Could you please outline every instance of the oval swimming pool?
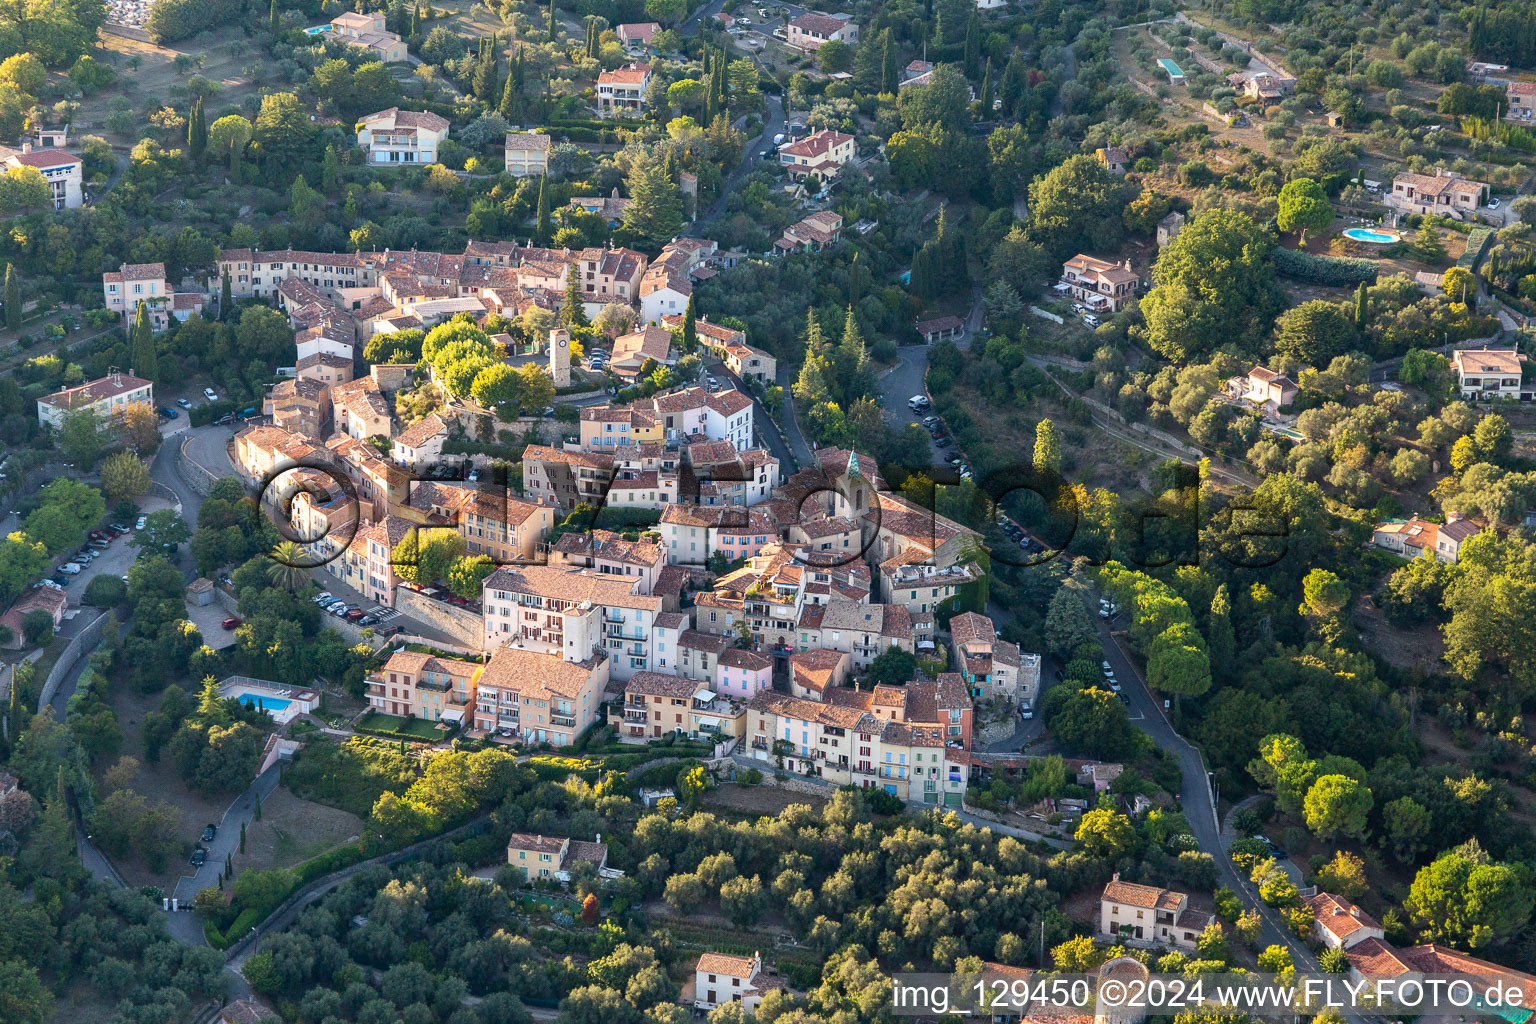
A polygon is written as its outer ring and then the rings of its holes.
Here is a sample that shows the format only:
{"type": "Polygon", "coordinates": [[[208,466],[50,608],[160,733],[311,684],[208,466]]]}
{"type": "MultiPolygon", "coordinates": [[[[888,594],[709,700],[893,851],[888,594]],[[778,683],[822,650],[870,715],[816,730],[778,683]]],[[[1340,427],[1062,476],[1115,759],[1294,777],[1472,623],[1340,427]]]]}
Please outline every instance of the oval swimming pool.
{"type": "Polygon", "coordinates": [[[1401,241],[1401,236],[1394,232],[1380,231],[1357,227],[1348,229],[1343,232],[1344,236],[1353,240],[1373,244],[1389,244],[1401,241]]]}

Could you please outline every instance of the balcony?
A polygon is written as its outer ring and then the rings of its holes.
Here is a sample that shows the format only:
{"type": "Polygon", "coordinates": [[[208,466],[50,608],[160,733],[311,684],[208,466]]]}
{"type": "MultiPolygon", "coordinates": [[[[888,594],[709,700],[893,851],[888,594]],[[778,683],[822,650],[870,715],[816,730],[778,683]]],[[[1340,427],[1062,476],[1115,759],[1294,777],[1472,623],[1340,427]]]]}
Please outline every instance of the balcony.
{"type": "Polygon", "coordinates": [[[649,720],[646,712],[626,710],[623,719],[625,723],[632,724],[644,724],[649,720]]]}
{"type": "Polygon", "coordinates": [[[873,768],[867,765],[861,765],[859,766],[851,766],[850,771],[855,774],[873,777],[876,774],[873,768]]]}
{"type": "Polygon", "coordinates": [[[576,728],[576,718],[571,716],[552,714],[550,717],[550,724],[555,727],[560,728],[576,728]]]}
{"type": "Polygon", "coordinates": [[[770,750],[770,743],[766,736],[754,736],[751,743],[752,748],[758,750],[770,750]]]}
{"type": "Polygon", "coordinates": [[[629,655],[635,657],[644,657],[647,653],[646,647],[642,644],[635,643],[630,645],[626,652],[629,655]]]}

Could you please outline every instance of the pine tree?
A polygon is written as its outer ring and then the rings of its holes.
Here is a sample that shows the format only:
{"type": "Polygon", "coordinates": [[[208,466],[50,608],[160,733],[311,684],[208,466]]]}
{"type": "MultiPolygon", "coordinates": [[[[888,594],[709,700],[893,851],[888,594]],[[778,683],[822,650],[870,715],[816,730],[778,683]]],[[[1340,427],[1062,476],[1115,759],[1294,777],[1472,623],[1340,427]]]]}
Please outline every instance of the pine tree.
{"type": "Polygon", "coordinates": [[[188,153],[194,163],[201,164],[205,154],[207,145],[207,129],[204,112],[204,101],[202,97],[198,97],[194,103],[188,122],[188,133],[187,137],[188,153]]]}
{"type": "Polygon", "coordinates": [[[814,308],[810,308],[807,315],[806,344],[806,355],[807,361],[824,358],[828,355],[830,350],[814,308]]]}
{"type": "Polygon", "coordinates": [[[19,279],[15,273],[13,265],[8,263],[6,268],[4,282],[4,309],[7,327],[11,332],[18,332],[21,328],[23,308],[19,279]]]}
{"type": "Polygon", "coordinates": [[[157,354],[147,305],[141,300],[137,307],[135,319],[130,338],[130,357],[133,362],[131,371],[134,375],[154,382],[158,376],[157,354]]]}
{"type": "Polygon", "coordinates": [[[231,277],[227,266],[221,277],[221,288],[219,314],[219,320],[227,320],[231,315],[233,308],[231,277]]]}
{"type": "Polygon", "coordinates": [[[1227,586],[1224,582],[1217,590],[1211,604],[1207,643],[1210,668],[1214,675],[1230,668],[1235,658],[1235,635],[1231,620],[1231,604],[1227,586]]]}
{"type": "Polygon", "coordinates": [[[696,325],[695,297],[690,294],[685,313],[682,334],[682,347],[685,354],[697,351],[698,347],[698,339],[696,325]]]}
{"type": "Polygon", "coordinates": [[[859,369],[867,358],[865,343],[851,304],[847,311],[842,337],[835,358],[840,390],[845,398],[857,397],[865,393],[863,389],[868,382],[858,380],[859,369]]]}
{"type": "Polygon", "coordinates": [[[816,406],[832,399],[823,371],[824,359],[818,358],[807,358],[803,364],[792,390],[794,397],[802,403],[803,410],[807,413],[816,406]]]}
{"type": "Polygon", "coordinates": [[[205,723],[221,723],[227,720],[227,716],[217,679],[210,673],[202,680],[198,696],[197,719],[205,723]]]}
{"type": "Polygon", "coordinates": [[[551,218],[548,191],[547,175],[540,177],[540,183],[537,203],[536,222],[536,236],[537,244],[541,246],[548,246],[552,233],[551,218]]]}
{"type": "Polygon", "coordinates": [[[1357,289],[1356,300],[1355,318],[1357,326],[1364,328],[1368,317],[1368,302],[1366,282],[1361,281],[1357,289]]]}
{"type": "Polygon", "coordinates": [[[584,295],[577,269],[573,266],[567,269],[565,295],[559,315],[561,323],[573,329],[586,327],[590,325],[584,306],[584,295]]]}

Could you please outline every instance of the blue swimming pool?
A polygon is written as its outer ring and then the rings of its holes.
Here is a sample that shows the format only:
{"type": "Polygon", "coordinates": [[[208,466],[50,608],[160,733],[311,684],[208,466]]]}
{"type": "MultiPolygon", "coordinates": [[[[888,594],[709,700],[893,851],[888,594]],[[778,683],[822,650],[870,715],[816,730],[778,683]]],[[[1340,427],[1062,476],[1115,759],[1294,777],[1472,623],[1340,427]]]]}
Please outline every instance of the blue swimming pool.
{"type": "Polygon", "coordinates": [[[305,34],[310,35],[316,35],[333,31],[333,26],[327,24],[304,29],[305,34]]]}
{"type": "Polygon", "coordinates": [[[1374,244],[1391,244],[1401,240],[1401,236],[1394,232],[1376,231],[1359,227],[1346,229],[1343,233],[1344,236],[1354,240],[1374,244]]]}
{"type": "Polygon", "coordinates": [[[286,709],[292,704],[292,700],[264,696],[245,692],[239,695],[237,699],[241,704],[269,711],[276,711],[286,709]]]}

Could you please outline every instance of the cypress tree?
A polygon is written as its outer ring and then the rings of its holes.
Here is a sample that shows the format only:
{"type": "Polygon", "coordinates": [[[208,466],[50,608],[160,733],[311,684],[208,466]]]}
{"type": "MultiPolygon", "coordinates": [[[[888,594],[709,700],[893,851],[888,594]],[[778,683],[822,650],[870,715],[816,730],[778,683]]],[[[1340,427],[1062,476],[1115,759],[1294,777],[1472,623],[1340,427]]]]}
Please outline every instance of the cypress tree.
{"type": "Polygon", "coordinates": [[[204,113],[204,101],[202,97],[198,97],[194,103],[188,122],[187,139],[189,157],[197,164],[201,164],[206,151],[207,141],[207,128],[204,113]]]}
{"type": "Polygon", "coordinates": [[[422,17],[421,5],[418,3],[412,10],[411,21],[409,27],[409,36],[414,37],[418,34],[422,17]]]}
{"type": "Polygon", "coordinates": [[[887,28],[883,33],[883,44],[881,66],[881,79],[880,92],[886,94],[895,94],[898,87],[896,68],[896,60],[891,32],[887,28]]]}
{"type": "Polygon", "coordinates": [[[541,176],[537,204],[536,239],[540,246],[548,245],[552,234],[551,227],[551,220],[548,193],[547,176],[541,176]]]}
{"type": "Polygon", "coordinates": [[[992,109],[992,96],[993,90],[991,62],[989,57],[986,62],[981,85],[980,97],[982,105],[982,115],[983,121],[990,116],[992,109]]]}
{"type": "Polygon", "coordinates": [[[63,767],[61,764],[56,771],[56,799],[62,805],[67,803],[68,788],[65,781],[65,776],[63,767]]]}
{"type": "Polygon", "coordinates": [[[271,0],[269,12],[269,27],[271,32],[275,35],[279,33],[280,29],[280,16],[276,0],[271,0]]]}
{"type": "Polygon", "coordinates": [[[696,351],[698,347],[698,341],[696,325],[695,297],[690,294],[685,313],[682,335],[682,346],[685,353],[691,353],[696,351]]]}
{"type": "Polygon", "coordinates": [[[964,43],[964,72],[968,80],[975,81],[980,71],[980,33],[979,16],[973,8],[966,27],[964,43]]]}
{"type": "Polygon", "coordinates": [[[259,821],[262,819],[262,801],[259,792],[256,796],[253,817],[254,820],[259,821]]]}
{"type": "Polygon", "coordinates": [[[245,822],[241,822],[240,836],[239,851],[243,856],[246,851],[246,831],[247,827],[245,822]]]}
{"type": "Polygon", "coordinates": [[[219,320],[227,320],[231,314],[233,307],[232,289],[230,273],[227,268],[222,272],[221,283],[220,305],[219,320]]]}
{"type": "Polygon", "coordinates": [[[21,326],[23,309],[19,279],[15,273],[13,265],[8,263],[6,268],[4,282],[4,309],[7,327],[11,332],[18,332],[21,326]]]}
{"type": "Polygon", "coordinates": [[[141,300],[138,304],[134,324],[131,332],[130,357],[133,361],[131,371],[136,376],[153,381],[158,378],[157,355],[147,305],[141,300]]]}
{"type": "Polygon", "coordinates": [[[516,112],[518,96],[515,75],[510,73],[505,83],[499,107],[499,112],[509,123],[518,121],[516,112]]]}
{"type": "Polygon", "coordinates": [[[1367,322],[1368,310],[1367,287],[1365,282],[1361,281],[1357,289],[1355,317],[1356,324],[1363,328],[1367,322]]]}
{"type": "Polygon", "coordinates": [[[548,11],[548,27],[549,39],[552,43],[556,39],[557,29],[555,7],[554,0],[550,0],[548,11]]]}

